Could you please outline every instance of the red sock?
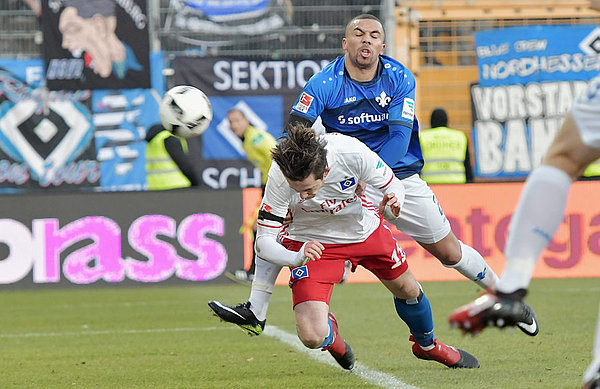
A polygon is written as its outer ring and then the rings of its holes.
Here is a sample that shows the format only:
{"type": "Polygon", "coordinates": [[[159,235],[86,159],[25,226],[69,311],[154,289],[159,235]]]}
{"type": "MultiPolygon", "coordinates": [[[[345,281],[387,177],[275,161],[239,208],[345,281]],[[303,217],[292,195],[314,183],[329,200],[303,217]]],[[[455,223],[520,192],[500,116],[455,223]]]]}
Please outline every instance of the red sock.
{"type": "Polygon", "coordinates": [[[339,356],[343,356],[345,354],[346,350],[345,344],[343,338],[338,334],[337,333],[333,343],[327,348],[331,353],[339,356]]]}
{"type": "Polygon", "coordinates": [[[333,354],[340,356],[344,355],[346,351],[345,343],[339,333],[337,321],[331,312],[329,315],[329,319],[331,323],[334,339],[333,343],[329,346],[322,349],[329,351],[333,354]]]}

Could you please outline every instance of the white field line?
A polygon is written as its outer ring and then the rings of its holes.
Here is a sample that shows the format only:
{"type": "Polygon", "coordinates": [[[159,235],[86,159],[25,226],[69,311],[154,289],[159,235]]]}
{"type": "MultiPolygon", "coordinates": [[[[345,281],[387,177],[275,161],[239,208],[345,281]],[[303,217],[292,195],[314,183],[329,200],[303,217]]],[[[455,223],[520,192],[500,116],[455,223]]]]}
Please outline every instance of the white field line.
{"type": "MultiPolygon", "coordinates": [[[[102,330],[89,330],[58,332],[41,332],[4,334],[0,334],[0,339],[5,338],[28,338],[51,337],[78,336],[87,336],[108,335],[182,332],[213,331],[226,329],[237,330],[237,328],[232,326],[217,326],[213,327],[164,328],[148,329],[102,330]]],[[[275,326],[269,325],[262,334],[272,337],[319,361],[333,366],[337,368],[342,369],[329,354],[318,350],[312,350],[305,347],[300,341],[297,336],[284,331],[275,326]]],[[[358,376],[364,380],[375,385],[385,388],[410,389],[420,389],[406,383],[392,375],[377,371],[357,362],[351,373],[358,376]]]]}
{"type": "MultiPolygon", "coordinates": [[[[315,350],[306,348],[300,341],[296,335],[282,330],[275,326],[270,325],[265,328],[263,335],[275,338],[280,341],[291,346],[299,352],[306,354],[322,363],[328,364],[343,370],[329,354],[318,349],[315,350]]],[[[357,362],[351,373],[372,384],[385,388],[408,389],[420,389],[404,382],[395,376],[372,369],[358,362],[357,362]]]]}

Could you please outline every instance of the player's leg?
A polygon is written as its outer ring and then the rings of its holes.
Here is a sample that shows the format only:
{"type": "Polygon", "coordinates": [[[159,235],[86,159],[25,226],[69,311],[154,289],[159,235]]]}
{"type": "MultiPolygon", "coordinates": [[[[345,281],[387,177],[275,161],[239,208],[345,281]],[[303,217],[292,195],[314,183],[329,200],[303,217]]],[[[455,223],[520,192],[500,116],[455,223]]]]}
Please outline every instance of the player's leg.
{"type": "MultiPolygon", "coordinates": [[[[438,259],[444,266],[453,268],[485,289],[493,287],[498,278],[492,268],[488,266],[484,259],[477,251],[458,240],[452,231],[449,223],[431,189],[417,174],[402,180],[406,190],[405,200],[399,217],[394,223],[399,230],[411,236],[423,247],[438,259]]],[[[367,188],[367,195],[369,199],[373,198],[372,188],[367,188]]]]}
{"type": "Polygon", "coordinates": [[[381,281],[394,295],[394,304],[398,315],[408,326],[411,333],[409,340],[413,341],[412,352],[418,359],[433,360],[452,368],[479,368],[479,361],[471,354],[459,348],[447,346],[434,336],[434,329],[432,313],[430,303],[420,286],[408,270],[404,274],[394,280],[389,281],[381,279],[381,281]]]}
{"type": "Polygon", "coordinates": [[[535,318],[533,311],[523,300],[525,296],[538,258],[551,241],[563,218],[570,186],[574,178],[578,177],[587,165],[600,157],[600,149],[590,147],[584,144],[571,116],[567,115],[562,127],[552,144],[542,164],[531,173],[526,182],[516,210],[511,219],[505,252],[507,263],[505,270],[498,284],[495,292],[488,293],[471,303],[459,308],[452,313],[449,319],[451,323],[466,332],[477,333],[489,325],[500,327],[516,325],[526,333],[532,336],[538,334],[537,321],[530,325],[521,320],[526,316],[535,318]]]}
{"type": "Polygon", "coordinates": [[[217,301],[211,301],[207,304],[217,316],[225,321],[238,325],[250,335],[260,335],[264,329],[269,302],[278,275],[282,266],[272,264],[256,256],[256,269],[249,300],[235,306],[230,306],[217,301]]]}
{"type": "Polygon", "coordinates": [[[414,342],[412,349],[414,355],[421,359],[434,360],[454,368],[470,368],[479,367],[479,363],[475,357],[465,351],[449,347],[434,338],[433,326],[434,328],[431,306],[420,285],[409,270],[404,252],[400,249],[389,230],[381,225],[366,241],[352,248],[354,258],[360,258],[357,262],[377,276],[380,280],[393,294],[395,308],[398,315],[408,326],[411,333],[410,340],[414,342]]]}
{"type": "Polygon", "coordinates": [[[594,347],[593,352],[593,359],[591,363],[584,374],[583,379],[584,385],[584,389],[596,389],[600,388],[600,310],[599,313],[596,330],[594,347]]]}
{"type": "Polygon", "coordinates": [[[337,321],[329,309],[329,305],[334,283],[338,283],[342,278],[344,270],[344,260],[327,259],[311,262],[299,268],[291,269],[291,284],[294,309],[298,335],[303,344],[309,348],[320,348],[324,351],[328,351],[340,365],[344,369],[349,370],[353,368],[355,360],[353,351],[349,344],[340,336],[337,321]],[[295,272],[302,267],[303,271],[295,272]]]}

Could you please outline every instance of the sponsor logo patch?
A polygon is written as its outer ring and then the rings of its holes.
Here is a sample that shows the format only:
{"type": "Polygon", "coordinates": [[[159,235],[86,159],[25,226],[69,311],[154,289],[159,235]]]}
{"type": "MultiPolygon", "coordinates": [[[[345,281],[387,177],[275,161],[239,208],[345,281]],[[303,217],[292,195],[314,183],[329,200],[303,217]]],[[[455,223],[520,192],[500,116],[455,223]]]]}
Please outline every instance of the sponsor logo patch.
{"type": "Polygon", "coordinates": [[[273,208],[268,205],[264,203],[262,205],[261,203],[260,210],[271,213],[273,208]]]}
{"type": "Polygon", "coordinates": [[[405,98],[403,104],[402,113],[402,117],[412,121],[414,120],[415,107],[414,106],[414,100],[410,98],[405,98]]]}
{"type": "Polygon", "coordinates": [[[302,93],[297,104],[296,103],[295,109],[301,112],[306,113],[307,113],[314,99],[314,97],[310,95],[305,92],[302,92],[302,93]]]}
{"type": "Polygon", "coordinates": [[[292,278],[296,280],[304,278],[306,278],[309,276],[307,267],[305,264],[304,266],[293,268],[291,271],[292,278]]]}

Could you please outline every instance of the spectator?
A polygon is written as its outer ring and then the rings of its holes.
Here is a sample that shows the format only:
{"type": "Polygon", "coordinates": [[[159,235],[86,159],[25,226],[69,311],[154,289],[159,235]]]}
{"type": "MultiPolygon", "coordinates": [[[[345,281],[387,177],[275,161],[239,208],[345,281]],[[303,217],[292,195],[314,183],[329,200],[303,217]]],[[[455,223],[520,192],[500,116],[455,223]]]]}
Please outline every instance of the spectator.
{"type": "Polygon", "coordinates": [[[420,174],[422,179],[429,184],[443,184],[472,182],[472,175],[467,138],[463,131],[448,128],[448,119],[446,111],[441,108],[437,108],[431,113],[430,129],[420,131],[419,135],[424,161],[424,166],[420,174]]]}
{"type": "MultiPolygon", "coordinates": [[[[232,108],[227,115],[231,131],[241,139],[245,151],[248,159],[253,165],[261,170],[262,178],[262,193],[266,183],[269,169],[271,165],[271,152],[277,143],[274,137],[266,131],[257,128],[251,125],[245,114],[239,108],[232,108]]],[[[234,275],[239,280],[244,281],[248,281],[253,278],[255,266],[255,258],[253,249],[253,255],[252,262],[248,270],[244,269],[237,270],[234,275]]],[[[241,230],[243,232],[251,228],[253,235],[253,243],[257,228],[256,223],[258,208],[249,220],[245,220],[241,230]]]]}
{"type": "Polygon", "coordinates": [[[194,173],[192,163],[188,156],[188,145],[186,139],[175,136],[169,131],[165,129],[160,125],[154,125],[148,131],[145,138],[147,142],[146,167],[148,190],[163,190],[189,187],[200,185],[194,173]]]}

